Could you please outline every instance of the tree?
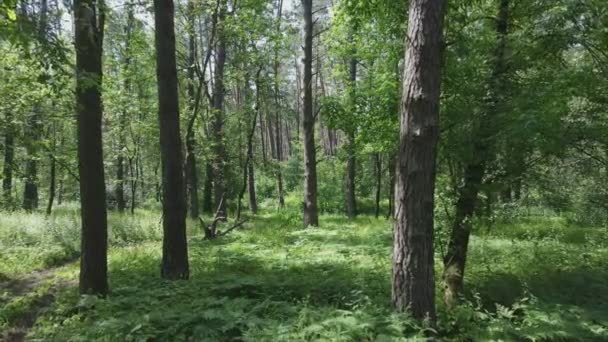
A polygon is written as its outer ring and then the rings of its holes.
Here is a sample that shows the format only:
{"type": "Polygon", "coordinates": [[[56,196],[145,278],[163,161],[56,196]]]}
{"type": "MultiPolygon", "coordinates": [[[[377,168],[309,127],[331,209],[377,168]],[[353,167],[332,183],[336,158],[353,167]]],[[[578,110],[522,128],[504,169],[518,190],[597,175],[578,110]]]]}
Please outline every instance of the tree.
{"type": "Polygon", "coordinates": [[[312,11],[312,0],[302,0],[304,23],[304,33],[303,88],[303,125],[302,129],[303,133],[304,167],[304,187],[303,220],[304,226],[318,226],[317,191],[317,185],[316,152],[314,132],[315,126],[315,115],[313,115],[312,71],[313,55],[313,31],[314,27],[312,11]]]}
{"type": "Polygon", "coordinates": [[[187,6],[188,32],[188,83],[187,90],[189,101],[188,109],[190,113],[186,134],[186,179],[189,202],[189,210],[191,218],[197,218],[199,214],[198,183],[198,178],[197,163],[195,151],[196,144],[195,129],[195,123],[198,113],[200,98],[200,86],[197,90],[195,86],[196,40],[194,2],[189,1],[187,6]]]}
{"type": "Polygon", "coordinates": [[[180,134],[180,124],[174,24],[174,7],[173,0],[155,0],[154,5],[158,95],[162,176],[163,248],[161,271],[161,277],[169,280],[184,279],[189,278],[189,271],[185,216],[186,216],[185,186],[183,170],[182,144],[180,134]]]}
{"type": "Polygon", "coordinates": [[[418,320],[428,319],[434,323],[435,315],[434,250],[433,246],[434,232],[434,197],[437,145],[439,134],[438,121],[439,117],[440,73],[442,45],[442,36],[445,0],[411,0],[409,8],[409,15],[406,45],[403,96],[401,101],[399,150],[396,171],[395,198],[396,209],[395,214],[392,287],[392,304],[397,311],[408,311],[418,320]]]}
{"type": "Polygon", "coordinates": [[[78,127],[78,150],[82,230],[81,238],[80,293],[90,293],[104,295],[108,292],[107,269],[107,216],[102,143],[102,132],[101,128],[102,112],[101,86],[102,82],[102,58],[105,15],[104,1],[98,2],[94,0],[75,0],[74,5],[75,38],[76,54],[76,104],[78,127]]]}
{"type": "Polygon", "coordinates": [[[449,306],[453,306],[461,293],[463,286],[463,282],[469,239],[471,234],[472,224],[471,220],[476,211],[478,198],[488,163],[495,157],[495,142],[493,138],[498,131],[497,118],[497,113],[501,99],[504,95],[501,91],[505,89],[505,78],[507,70],[506,51],[509,16],[509,0],[499,0],[499,9],[496,21],[496,32],[497,42],[491,75],[488,84],[487,96],[484,101],[480,120],[476,129],[473,133],[474,139],[470,159],[464,168],[463,183],[459,190],[456,202],[455,214],[452,224],[447,253],[444,259],[445,302],[449,306]]]}

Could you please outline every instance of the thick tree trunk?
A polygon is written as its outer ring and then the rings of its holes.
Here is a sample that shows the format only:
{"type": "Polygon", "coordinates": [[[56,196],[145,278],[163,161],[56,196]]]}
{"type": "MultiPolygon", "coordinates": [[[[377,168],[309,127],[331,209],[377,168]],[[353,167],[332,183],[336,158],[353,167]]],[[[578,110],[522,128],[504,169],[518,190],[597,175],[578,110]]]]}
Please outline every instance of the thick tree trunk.
{"type": "Polygon", "coordinates": [[[315,118],[313,112],[312,74],[313,50],[313,31],[312,0],[302,0],[304,19],[304,66],[303,89],[304,93],[303,100],[303,138],[304,160],[304,187],[303,220],[304,226],[318,226],[317,189],[317,183],[316,156],[314,132],[315,126],[315,118]]]}
{"type": "Polygon", "coordinates": [[[499,0],[499,11],[497,21],[497,47],[495,53],[493,70],[488,89],[488,97],[486,101],[483,115],[474,134],[474,141],[471,161],[465,166],[463,186],[459,189],[456,209],[446,255],[444,259],[444,272],[443,277],[445,288],[445,302],[448,307],[455,306],[463,289],[463,282],[469,241],[471,230],[471,220],[475,212],[478,200],[478,196],[486,170],[486,165],[493,157],[494,146],[491,140],[496,132],[495,114],[498,102],[500,89],[502,88],[507,67],[505,56],[508,32],[509,10],[509,0],[499,0]]]}
{"type": "Polygon", "coordinates": [[[76,82],[76,101],[78,128],[78,149],[82,227],[81,242],[80,282],[79,287],[81,294],[95,294],[104,295],[108,292],[107,269],[107,220],[106,197],[102,144],[102,105],[101,94],[102,76],[102,49],[105,15],[104,2],[99,3],[92,0],[74,0],[74,9],[77,84],[76,82]]]}
{"type": "Polygon", "coordinates": [[[382,184],[382,161],[380,153],[374,153],[374,161],[376,174],[375,199],[375,218],[378,218],[380,214],[381,186],[382,184]]]}
{"type": "Polygon", "coordinates": [[[15,150],[14,139],[14,135],[13,116],[11,112],[7,110],[5,118],[4,154],[3,177],[2,181],[3,193],[3,205],[5,209],[9,209],[13,208],[12,189],[12,179],[13,174],[15,150]]]}
{"type": "Polygon", "coordinates": [[[392,291],[392,304],[397,311],[408,311],[417,320],[429,319],[432,325],[436,320],[435,301],[434,250],[433,244],[434,236],[434,196],[436,165],[436,150],[439,134],[439,99],[441,78],[440,73],[445,0],[411,0],[409,8],[409,19],[406,43],[404,84],[400,116],[400,141],[396,173],[395,200],[396,206],[394,232],[392,291]]]}
{"type": "Polygon", "coordinates": [[[185,219],[186,213],[185,189],[183,169],[182,145],[180,135],[180,125],[175,41],[174,20],[174,7],[173,0],[154,0],[155,18],[155,37],[157,56],[157,77],[159,102],[160,143],[161,149],[163,208],[163,251],[161,271],[161,277],[170,280],[189,278],[189,269],[185,219]]]}

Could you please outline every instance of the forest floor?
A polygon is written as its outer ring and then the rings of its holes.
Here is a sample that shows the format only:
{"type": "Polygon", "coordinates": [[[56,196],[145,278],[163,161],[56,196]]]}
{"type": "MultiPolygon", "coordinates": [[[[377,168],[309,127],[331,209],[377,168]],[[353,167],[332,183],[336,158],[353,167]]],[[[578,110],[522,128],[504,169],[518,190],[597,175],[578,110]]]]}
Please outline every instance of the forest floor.
{"type": "MultiPolygon", "coordinates": [[[[405,317],[390,311],[391,225],[387,220],[361,217],[352,222],[338,216],[322,216],[320,229],[301,229],[298,213],[261,214],[240,230],[214,241],[205,241],[197,225],[191,221],[190,246],[191,280],[168,283],[159,279],[161,236],[158,212],[140,211],[134,216],[112,214],[109,219],[111,248],[109,258],[111,294],[105,299],[77,296],[78,264],[71,261],[78,251],[78,216],[75,211],[66,209],[47,219],[43,215],[5,214],[0,219],[0,328],[6,341],[9,331],[18,332],[10,338],[44,341],[186,341],[221,341],[236,340],[259,341],[391,341],[422,338],[424,329],[405,317]]],[[[535,216],[514,219],[507,223],[495,223],[478,229],[472,241],[466,277],[467,300],[458,308],[448,313],[441,304],[441,288],[438,281],[439,320],[437,330],[443,340],[463,341],[522,340],[608,341],[608,232],[604,229],[572,226],[562,218],[535,216]]],[[[441,274],[441,248],[437,250],[437,275],[441,274]]],[[[443,244],[440,225],[436,244],[443,244]]]]}

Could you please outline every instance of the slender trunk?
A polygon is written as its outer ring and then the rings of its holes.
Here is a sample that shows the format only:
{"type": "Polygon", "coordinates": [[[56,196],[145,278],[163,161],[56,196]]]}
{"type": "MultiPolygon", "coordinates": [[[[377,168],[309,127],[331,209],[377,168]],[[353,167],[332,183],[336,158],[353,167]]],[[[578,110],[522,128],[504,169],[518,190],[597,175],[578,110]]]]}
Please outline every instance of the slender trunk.
{"type": "MultiPolygon", "coordinates": [[[[119,113],[118,124],[118,149],[116,157],[116,182],[115,193],[117,210],[122,213],[126,207],[126,203],[124,187],[125,179],[124,152],[126,145],[127,119],[127,114],[124,110],[119,113]]],[[[133,3],[130,2],[126,4],[127,16],[127,22],[125,26],[125,42],[124,71],[125,75],[124,82],[124,93],[127,97],[131,92],[130,76],[129,72],[131,61],[131,51],[130,47],[131,43],[132,30],[134,23],[134,14],[133,3]]]]}
{"type": "Polygon", "coordinates": [[[60,205],[63,203],[64,185],[64,181],[62,176],[60,176],[59,179],[59,184],[57,194],[57,204],[60,205]]]}
{"type": "MultiPolygon", "coordinates": [[[[355,191],[356,187],[356,158],[355,135],[356,125],[351,127],[347,127],[347,137],[346,150],[347,154],[346,175],[346,203],[347,215],[349,219],[353,219],[357,216],[356,195],[355,191]]],[[[349,77],[350,85],[350,104],[353,111],[356,110],[356,90],[357,68],[357,61],[354,49],[353,50],[349,65],[350,73],[349,77]]],[[[330,133],[330,142],[333,138],[330,133]]],[[[351,32],[351,41],[353,40],[351,32]]],[[[330,144],[331,147],[334,144],[330,144]]]]}
{"type": "Polygon", "coordinates": [[[303,136],[304,158],[304,185],[303,222],[305,227],[310,226],[318,226],[317,191],[317,183],[316,156],[314,132],[315,126],[315,118],[313,112],[312,74],[313,51],[313,29],[312,0],[302,0],[304,19],[304,69],[303,86],[304,90],[303,105],[303,136]]]}
{"type": "Polygon", "coordinates": [[[242,199],[246,190],[249,189],[249,197],[250,209],[254,215],[257,213],[257,205],[255,197],[255,193],[253,163],[253,138],[255,134],[257,119],[259,112],[259,98],[260,100],[259,89],[260,83],[259,81],[261,69],[259,69],[256,76],[256,104],[250,130],[247,137],[247,150],[245,162],[243,168],[243,185],[239,194],[236,219],[240,221],[242,205],[242,199]]]}
{"type": "MultiPolygon", "coordinates": [[[[133,216],[136,206],[136,200],[138,177],[138,161],[137,156],[133,156],[135,157],[129,158],[130,182],[131,191],[130,206],[130,212],[133,216]]],[[[136,155],[138,153],[136,150],[136,155]]]]}
{"type": "Polygon", "coordinates": [[[396,207],[394,229],[393,269],[392,282],[392,304],[397,311],[408,312],[417,320],[427,320],[434,325],[436,318],[435,299],[434,250],[434,198],[437,144],[439,136],[439,101],[441,77],[440,73],[445,0],[412,0],[409,7],[409,19],[406,44],[403,96],[401,101],[399,150],[396,173],[395,198],[396,207]]]}
{"type": "Polygon", "coordinates": [[[396,162],[396,154],[392,153],[391,152],[388,167],[389,171],[389,177],[388,200],[388,209],[386,219],[394,219],[395,210],[394,209],[394,201],[395,197],[394,196],[395,184],[396,162]]]}
{"type": "Polygon", "coordinates": [[[224,139],[224,123],[225,119],[224,114],[224,97],[225,93],[224,76],[224,71],[226,59],[226,38],[224,32],[226,10],[223,6],[219,11],[219,20],[217,30],[216,60],[214,85],[212,109],[213,109],[213,115],[214,153],[213,171],[214,189],[214,197],[215,207],[219,207],[220,216],[226,217],[227,200],[226,196],[225,177],[225,169],[227,161],[226,150],[224,139]]]}
{"type": "Polygon", "coordinates": [[[46,211],[47,216],[51,214],[53,206],[55,196],[56,184],[56,162],[54,154],[56,150],[56,134],[55,127],[53,127],[52,145],[52,149],[49,153],[50,170],[49,181],[49,194],[47,206],[46,211]]]}
{"type": "Polygon", "coordinates": [[[380,214],[381,187],[382,183],[382,160],[380,154],[381,153],[376,153],[375,152],[374,157],[376,176],[376,184],[375,189],[376,187],[375,198],[375,218],[378,218],[380,214]]]}
{"type": "Polygon", "coordinates": [[[205,166],[205,181],[203,194],[202,211],[205,213],[209,214],[213,213],[213,166],[211,162],[207,162],[205,166]]]}
{"type": "Polygon", "coordinates": [[[99,3],[93,0],[74,0],[74,9],[77,84],[76,82],[76,101],[78,128],[78,147],[81,211],[81,219],[82,223],[80,277],[79,289],[81,294],[95,294],[104,295],[108,292],[107,269],[107,219],[106,196],[102,143],[102,101],[101,97],[103,36],[105,17],[105,10],[103,1],[99,3]]]}
{"type": "Polygon", "coordinates": [[[15,149],[14,142],[14,134],[13,117],[12,112],[8,111],[7,110],[5,118],[4,154],[3,177],[2,181],[3,185],[3,194],[4,208],[9,209],[13,207],[12,192],[12,179],[14,164],[15,149]]]}
{"type": "Polygon", "coordinates": [[[174,7],[173,0],[154,0],[155,20],[155,34],[158,90],[161,156],[162,169],[163,217],[163,248],[161,272],[161,277],[169,280],[184,279],[189,278],[189,269],[186,230],[186,213],[185,186],[183,168],[182,145],[180,134],[179,106],[174,23],[174,7]]]}
{"type": "MultiPolygon", "coordinates": [[[[277,174],[277,184],[278,190],[279,208],[284,208],[285,204],[284,198],[283,179],[281,167],[281,163],[283,160],[283,148],[281,130],[280,105],[279,82],[279,64],[278,47],[275,47],[274,56],[274,97],[275,121],[275,138],[276,146],[277,168],[276,172],[277,174]]],[[[279,0],[277,15],[277,34],[281,35],[281,25],[283,4],[283,0],[279,0]]]]}
{"type": "Polygon", "coordinates": [[[486,166],[493,156],[492,138],[495,134],[497,129],[495,114],[498,103],[500,88],[502,88],[507,68],[505,56],[508,33],[509,9],[509,0],[499,0],[499,10],[496,29],[497,37],[497,46],[495,51],[493,71],[489,84],[488,95],[483,114],[474,133],[474,139],[472,155],[472,160],[465,166],[463,186],[458,190],[458,199],[456,203],[456,211],[452,225],[452,229],[444,262],[445,301],[448,307],[455,306],[463,289],[463,282],[469,241],[471,230],[471,220],[475,212],[478,200],[478,196],[486,170],[486,166]]]}
{"type": "MultiPolygon", "coordinates": [[[[265,127],[262,113],[260,113],[259,118],[260,138],[261,140],[262,156],[264,164],[266,164],[267,160],[266,144],[265,133],[266,128],[265,127]]],[[[261,105],[261,104],[262,103],[258,104],[261,105]]]]}
{"type": "Polygon", "coordinates": [[[189,121],[186,136],[186,171],[187,193],[189,201],[189,212],[191,218],[197,218],[199,214],[198,183],[197,162],[195,152],[196,141],[194,124],[197,116],[197,107],[198,97],[195,93],[195,75],[196,45],[194,7],[194,2],[190,0],[188,2],[189,37],[188,42],[189,49],[188,56],[188,82],[187,91],[189,99],[189,110],[191,117],[189,121]]]}

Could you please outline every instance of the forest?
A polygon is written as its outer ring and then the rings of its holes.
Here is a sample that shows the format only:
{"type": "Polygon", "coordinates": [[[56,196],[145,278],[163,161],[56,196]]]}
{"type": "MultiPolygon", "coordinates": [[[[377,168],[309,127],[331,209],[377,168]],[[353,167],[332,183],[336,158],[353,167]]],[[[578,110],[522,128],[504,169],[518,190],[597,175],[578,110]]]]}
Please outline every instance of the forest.
{"type": "Polygon", "coordinates": [[[608,2],[601,0],[0,0],[0,341],[608,341],[608,2]]]}

